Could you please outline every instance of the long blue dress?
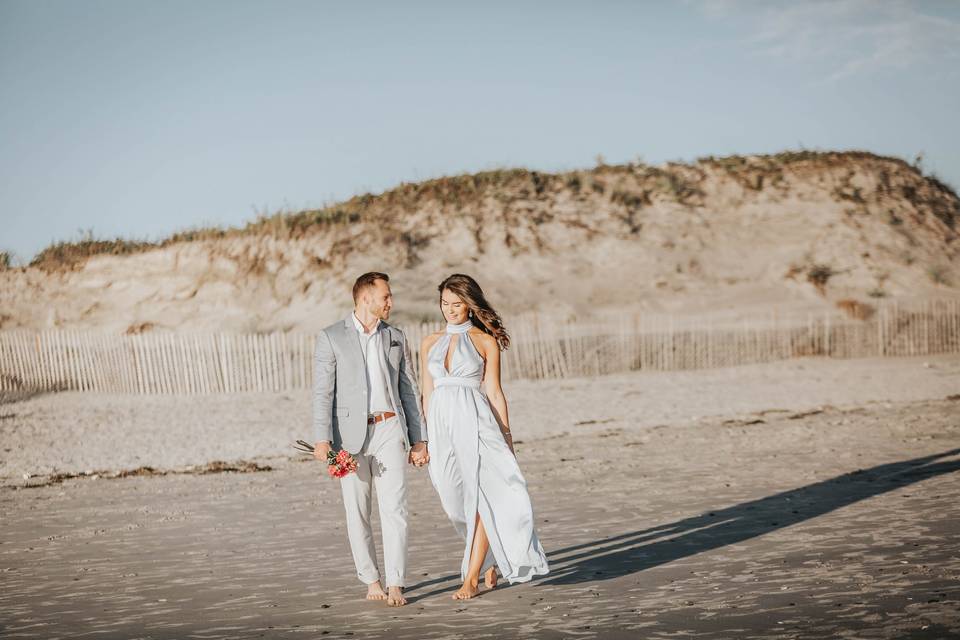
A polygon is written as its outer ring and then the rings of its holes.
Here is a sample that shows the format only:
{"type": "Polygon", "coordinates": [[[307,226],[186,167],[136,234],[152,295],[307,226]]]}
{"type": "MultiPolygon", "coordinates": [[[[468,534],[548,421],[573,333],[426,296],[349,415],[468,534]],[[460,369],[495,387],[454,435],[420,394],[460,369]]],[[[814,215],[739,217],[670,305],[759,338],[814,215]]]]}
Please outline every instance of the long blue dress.
{"type": "Polygon", "coordinates": [[[548,564],[535,529],[533,511],[524,477],[500,430],[487,398],[481,388],[485,363],[467,333],[473,325],[469,320],[459,325],[448,324],[446,332],[429,350],[427,365],[435,387],[429,399],[427,419],[430,452],[429,473],[447,516],[466,543],[461,565],[461,579],[467,574],[475,526],[475,514],[479,514],[491,544],[482,571],[496,563],[501,574],[511,583],[528,581],[534,576],[548,574],[548,564]],[[450,342],[454,341],[449,370],[444,365],[450,342]]]}

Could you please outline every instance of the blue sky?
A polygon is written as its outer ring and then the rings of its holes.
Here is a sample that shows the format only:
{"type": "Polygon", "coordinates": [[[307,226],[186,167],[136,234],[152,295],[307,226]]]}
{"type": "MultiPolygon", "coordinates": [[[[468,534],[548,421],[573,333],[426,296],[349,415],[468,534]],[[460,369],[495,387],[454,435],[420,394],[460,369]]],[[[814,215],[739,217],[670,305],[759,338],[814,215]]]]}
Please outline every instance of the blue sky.
{"type": "Polygon", "coordinates": [[[709,0],[681,2],[329,2],[0,0],[0,248],[26,260],[55,240],[77,239],[87,229],[97,236],[155,239],[195,225],[240,225],[263,212],[311,207],[429,177],[507,166],[554,170],[593,166],[598,153],[608,162],[690,160],[698,156],[775,152],[787,149],[863,149],[910,159],[923,152],[923,167],[960,188],[960,2],[903,2],[876,0],[777,2],[709,0]]]}

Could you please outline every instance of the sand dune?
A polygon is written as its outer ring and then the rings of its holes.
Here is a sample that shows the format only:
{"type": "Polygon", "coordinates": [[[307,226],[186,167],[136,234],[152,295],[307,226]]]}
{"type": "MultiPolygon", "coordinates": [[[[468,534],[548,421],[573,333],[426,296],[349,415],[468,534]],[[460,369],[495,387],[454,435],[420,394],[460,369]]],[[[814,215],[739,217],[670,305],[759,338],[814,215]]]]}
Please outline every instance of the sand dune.
{"type": "Polygon", "coordinates": [[[688,164],[605,166],[558,175],[516,170],[437,179],[351,200],[322,210],[277,216],[250,224],[246,229],[186,233],[150,247],[123,242],[55,247],[39,257],[34,268],[0,270],[0,328],[94,328],[116,332],[149,330],[314,331],[346,313],[350,306],[349,286],[356,275],[372,268],[392,274],[399,323],[435,317],[435,284],[453,271],[475,274],[504,313],[538,307],[560,315],[585,314],[612,306],[683,313],[730,310],[818,310],[844,299],[958,297],[960,280],[957,236],[960,202],[952,190],[902,161],[863,153],[803,153],[707,159],[688,164]]]}

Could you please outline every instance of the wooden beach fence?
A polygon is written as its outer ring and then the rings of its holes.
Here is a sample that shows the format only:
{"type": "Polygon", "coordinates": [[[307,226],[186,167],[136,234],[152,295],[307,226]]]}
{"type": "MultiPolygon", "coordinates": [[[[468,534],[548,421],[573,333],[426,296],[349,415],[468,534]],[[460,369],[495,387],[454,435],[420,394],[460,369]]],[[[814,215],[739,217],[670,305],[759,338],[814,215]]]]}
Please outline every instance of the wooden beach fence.
{"type": "MultiPolygon", "coordinates": [[[[814,356],[844,358],[923,355],[960,352],[960,300],[904,304],[894,301],[881,303],[869,320],[855,320],[833,312],[808,316],[804,322],[785,322],[774,317],[756,318],[733,324],[712,317],[696,318],[647,314],[625,315],[579,321],[561,321],[534,313],[508,320],[513,343],[502,359],[504,380],[594,376],[634,370],[665,370],[714,368],[814,356]]],[[[309,389],[312,381],[313,335],[291,333],[237,334],[152,333],[121,335],[69,330],[36,331],[0,330],[0,391],[27,390],[69,390],[137,394],[197,394],[251,392],[277,392],[309,389]]],[[[412,350],[414,369],[419,376],[417,348],[422,337],[441,327],[437,323],[403,326],[412,350]]]]}

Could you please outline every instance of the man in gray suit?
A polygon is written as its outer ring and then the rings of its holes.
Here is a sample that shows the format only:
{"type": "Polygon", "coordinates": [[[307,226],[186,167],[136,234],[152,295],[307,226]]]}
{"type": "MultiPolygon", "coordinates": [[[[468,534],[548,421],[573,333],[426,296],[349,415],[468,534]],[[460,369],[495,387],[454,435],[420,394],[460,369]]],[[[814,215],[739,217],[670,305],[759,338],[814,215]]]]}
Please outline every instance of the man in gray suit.
{"type": "Polygon", "coordinates": [[[385,323],[393,305],[388,275],[371,271],[360,276],[353,286],[354,311],[346,318],[323,329],[317,338],[314,360],[313,402],[316,459],[326,461],[328,451],[346,449],[358,461],[358,470],[340,479],[350,546],[359,579],[368,586],[367,600],[385,600],[389,606],[404,606],[403,588],[405,584],[407,547],[407,518],[405,470],[407,461],[419,467],[429,462],[426,433],[409,347],[402,331],[385,323]],[[376,488],[383,540],[385,573],[380,573],[370,523],[371,509],[371,486],[376,488]]]}

